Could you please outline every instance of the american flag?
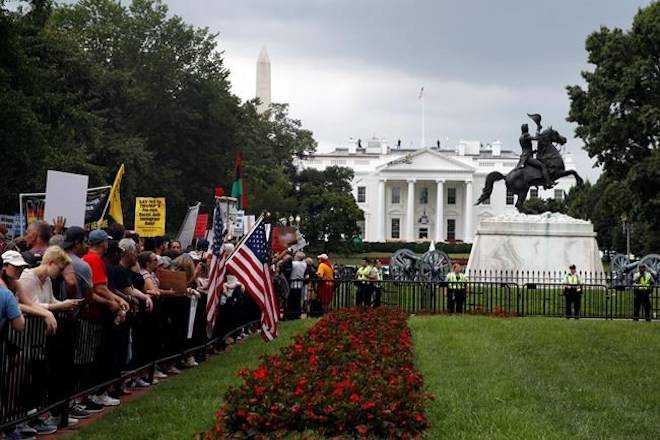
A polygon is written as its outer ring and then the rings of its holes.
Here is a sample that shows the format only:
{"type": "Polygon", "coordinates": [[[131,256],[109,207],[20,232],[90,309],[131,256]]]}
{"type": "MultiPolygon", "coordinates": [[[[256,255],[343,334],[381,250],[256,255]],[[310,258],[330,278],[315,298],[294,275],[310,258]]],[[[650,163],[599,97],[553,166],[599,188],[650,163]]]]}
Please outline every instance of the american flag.
{"type": "Polygon", "coordinates": [[[207,329],[208,336],[212,334],[218,312],[226,270],[226,254],[223,241],[223,232],[224,226],[220,206],[220,202],[216,199],[216,206],[214,211],[213,224],[213,239],[211,247],[212,256],[208,287],[208,298],[206,307],[207,329]]]}
{"type": "Polygon", "coordinates": [[[262,335],[267,342],[277,337],[277,324],[279,316],[279,309],[272,281],[272,277],[269,265],[270,245],[267,236],[263,217],[254,226],[242,243],[238,246],[227,263],[227,267],[245,287],[247,292],[260,308],[262,313],[261,319],[262,335]]]}

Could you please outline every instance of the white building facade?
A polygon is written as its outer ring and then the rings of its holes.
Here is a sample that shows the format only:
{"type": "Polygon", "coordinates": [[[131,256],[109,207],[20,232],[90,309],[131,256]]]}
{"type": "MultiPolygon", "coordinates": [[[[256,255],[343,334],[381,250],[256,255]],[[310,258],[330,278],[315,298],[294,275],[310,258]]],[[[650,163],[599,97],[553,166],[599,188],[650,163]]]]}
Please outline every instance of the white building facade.
{"type": "MultiPolygon", "coordinates": [[[[515,167],[519,158],[519,151],[503,150],[500,141],[484,146],[478,141],[461,141],[455,148],[436,148],[414,149],[391,148],[384,140],[372,139],[363,146],[351,142],[347,148],[338,148],[330,153],[317,153],[298,160],[298,167],[322,170],[330,166],[341,166],[353,169],[355,174],[352,184],[352,191],[358,205],[364,212],[364,222],[360,223],[363,239],[370,242],[401,241],[472,242],[480,220],[509,211],[515,211],[515,197],[507,192],[504,181],[497,181],[489,201],[478,206],[473,206],[481,193],[487,174],[495,170],[505,174],[515,167]]],[[[549,190],[532,188],[528,197],[563,198],[575,181],[571,176],[559,179],[556,186],[549,190]]],[[[564,154],[566,169],[574,169],[574,163],[570,154],[564,154]]]]}

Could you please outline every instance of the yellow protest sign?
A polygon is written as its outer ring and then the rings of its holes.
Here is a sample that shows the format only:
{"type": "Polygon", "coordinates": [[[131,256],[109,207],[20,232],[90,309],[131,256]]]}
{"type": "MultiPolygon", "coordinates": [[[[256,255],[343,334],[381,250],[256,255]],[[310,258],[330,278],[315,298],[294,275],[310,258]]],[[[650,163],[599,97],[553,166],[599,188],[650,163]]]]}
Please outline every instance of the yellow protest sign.
{"type": "Polygon", "coordinates": [[[165,198],[137,197],[135,205],[135,231],[142,237],[156,237],[165,235],[165,224],[166,202],[165,198]]]}

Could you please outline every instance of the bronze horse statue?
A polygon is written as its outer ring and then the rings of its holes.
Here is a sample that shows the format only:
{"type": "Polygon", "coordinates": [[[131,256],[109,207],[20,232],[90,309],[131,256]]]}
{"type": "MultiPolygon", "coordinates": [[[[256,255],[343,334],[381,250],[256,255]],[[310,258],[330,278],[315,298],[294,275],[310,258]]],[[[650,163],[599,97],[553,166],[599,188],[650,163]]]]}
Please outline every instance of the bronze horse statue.
{"type": "MultiPolygon", "coordinates": [[[[499,172],[492,172],[487,175],[485,184],[481,195],[475,205],[479,205],[491,196],[494,182],[504,179],[508,190],[517,196],[515,205],[519,212],[525,213],[524,205],[528,192],[531,187],[543,186],[544,182],[541,170],[527,164],[523,169],[516,168],[509,172],[506,176],[499,172]]],[[[538,135],[537,153],[536,158],[545,164],[552,181],[570,175],[575,177],[577,186],[583,185],[583,180],[575,170],[566,170],[562,157],[553,143],[564,145],[567,140],[550,126],[538,135]]]]}

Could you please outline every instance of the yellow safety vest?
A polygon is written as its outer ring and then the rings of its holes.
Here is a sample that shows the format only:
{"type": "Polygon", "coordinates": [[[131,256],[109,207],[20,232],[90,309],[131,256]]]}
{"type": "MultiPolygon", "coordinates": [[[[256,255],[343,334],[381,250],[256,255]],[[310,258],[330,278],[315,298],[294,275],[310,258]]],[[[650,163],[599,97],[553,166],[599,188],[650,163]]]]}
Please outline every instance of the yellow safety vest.
{"type": "Polygon", "coordinates": [[[578,275],[577,274],[573,275],[572,274],[568,274],[566,277],[566,284],[573,285],[578,285],[580,284],[580,280],[578,275]]]}
{"type": "Polygon", "coordinates": [[[637,289],[642,290],[646,290],[650,289],[651,285],[651,276],[647,271],[643,276],[638,272],[634,275],[634,279],[638,280],[636,282],[638,285],[637,289]]]}
{"type": "Polygon", "coordinates": [[[361,281],[365,281],[369,280],[369,275],[372,270],[372,266],[367,265],[369,266],[364,267],[360,267],[357,272],[357,279],[361,281]]]}
{"type": "Polygon", "coordinates": [[[455,272],[450,272],[448,275],[448,279],[449,283],[448,287],[451,289],[462,289],[464,288],[464,284],[467,280],[467,278],[463,273],[459,273],[457,277],[455,272]]]}

